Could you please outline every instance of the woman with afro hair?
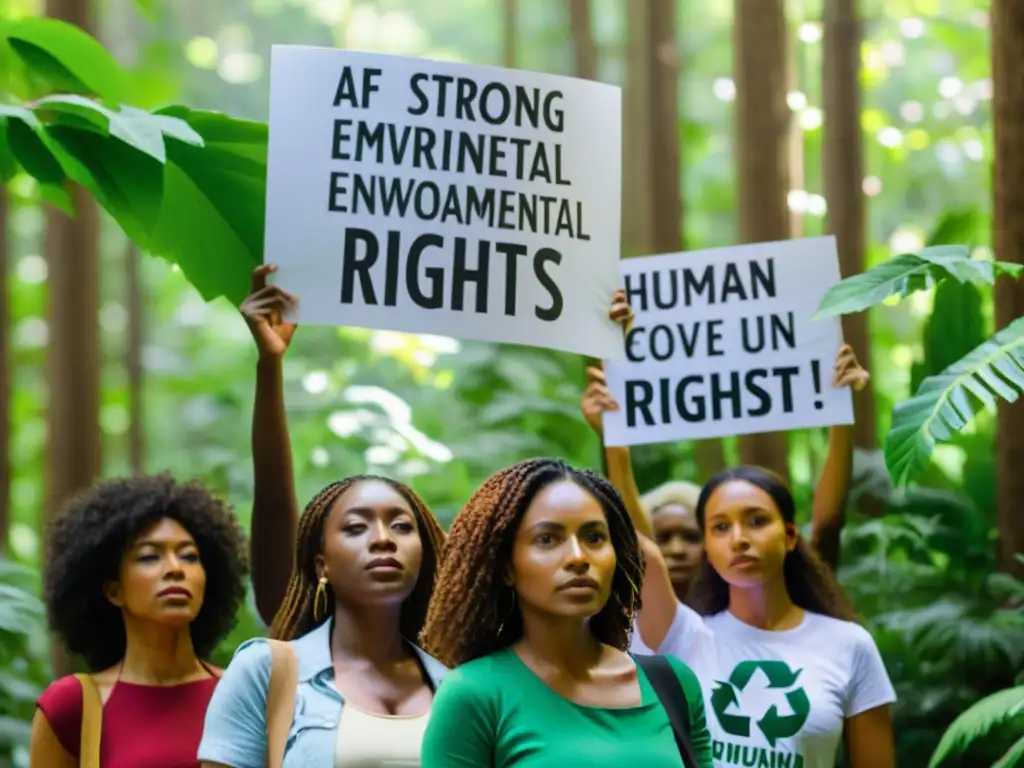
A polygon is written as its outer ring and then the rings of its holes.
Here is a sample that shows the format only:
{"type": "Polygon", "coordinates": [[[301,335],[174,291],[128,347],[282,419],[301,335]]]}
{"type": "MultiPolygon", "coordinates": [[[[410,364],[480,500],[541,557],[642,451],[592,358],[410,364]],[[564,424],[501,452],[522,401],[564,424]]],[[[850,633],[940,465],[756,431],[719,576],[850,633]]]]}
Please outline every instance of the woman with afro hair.
{"type": "Polygon", "coordinates": [[[72,768],[79,765],[118,768],[159,765],[171,768],[195,766],[203,719],[220,672],[203,660],[230,631],[245,593],[247,568],[245,536],[230,508],[196,483],[176,483],[168,475],[117,480],[98,484],[71,501],[49,528],[46,539],[47,563],[44,573],[44,594],[51,631],[71,653],[82,656],[91,674],[65,677],[51,684],[38,699],[30,746],[31,768],[72,768]],[[101,710],[99,729],[82,728],[83,718],[101,710]]]}
{"type": "Polygon", "coordinates": [[[453,668],[436,696],[422,751],[422,768],[512,767],[553,768],[580,763],[595,768],[642,765],[646,768],[711,768],[710,742],[699,683],[687,666],[676,659],[665,662],[674,687],[685,696],[689,747],[684,750],[656,682],[627,651],[644,571],[638,540],[620,496],[604,478],[553,458],[523,461],[488,478],[454,520],[422,638],[425,647],[453,668]]]}

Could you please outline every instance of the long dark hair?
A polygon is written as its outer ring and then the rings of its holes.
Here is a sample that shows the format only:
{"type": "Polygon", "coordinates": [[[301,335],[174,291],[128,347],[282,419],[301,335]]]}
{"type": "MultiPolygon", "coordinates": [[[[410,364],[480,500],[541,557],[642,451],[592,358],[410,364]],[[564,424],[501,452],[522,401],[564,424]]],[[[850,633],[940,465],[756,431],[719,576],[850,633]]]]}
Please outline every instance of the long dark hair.
{"type": "MultiPolygon", "coordinates": [[[[791,601],[805,610],[848,621],[856,621],[851,602],[828,566],[822,561],[813,548],[800,537],[794,550],[786,555],[784,566],[784,579],[791,601]]],[[[712,495],[720,486],[733,481],[746,482],[769,494],[785,523],[795,523],[796,511],[794,498],[780,477],[769,470],[754,466],[741,466],[721,471],[711,478],[701,491],[695,510],[699,526],[705,532],[706,508],[712,495]]],[[[729,603],[729,585],[712,567],[705,552],[699,572],[687,596],[687,603],[695,610],[704,615],[711,615],[727,610],[729,603]]]]}
{"type": "Polygon", "coordinates": [[[601,642],[625,650],[628,646],[634,615],[640,607],[639,585],[642,581],[644,565],[637,538],[622,499],[608,481],[590,471],[573,467],[558,459],[537,458],[520,462],[494,474],[477,490],[451,524],[436,585],[421,638],[422,646],[446,665],[454,667],[506,647],[522,636],[523,625],[512,588],[502,580],[512,553],[515,534],[530,502],[544,487],[561,480],[570,480],[599,501],[606,515],[610,537],[618,561],[608,602],[590,622],[591,633],[601,642]]]}
{"type": "Polygon", "coordinates": [[[315,558],[322,550],[323,526],[334,504],[346,491],[361,482],[380,482],[389,486],[402,496],[409,505],[418,523],[423,553],[419,574],[415,587],[402,606],[400,624],[402,636],[414,643],[426,618],[427,607],[434,585],[439,555],[443,547],[445,535],[442,527],[427,505],[411,488],[391,478],[373,475],[358,475],[331,483],[309,502],[300,517],[294,566],[285,598],[272,623],[270,636],[275,639],[290,640],[305,634],[332,616],[335,596],[327,584],[328,618],[317,621],[314,610],[318,578],[315,569],[315,558]]]}

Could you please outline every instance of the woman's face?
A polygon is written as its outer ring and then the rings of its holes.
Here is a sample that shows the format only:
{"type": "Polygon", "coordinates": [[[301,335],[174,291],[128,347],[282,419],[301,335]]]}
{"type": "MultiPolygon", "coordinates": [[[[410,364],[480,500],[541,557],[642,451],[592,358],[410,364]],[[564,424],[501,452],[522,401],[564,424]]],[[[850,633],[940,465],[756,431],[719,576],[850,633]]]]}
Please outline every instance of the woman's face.
{"type": "Polygon", "coordinates": [[[600,612],[609,599],[617,562],[604,510],[595,497],[571,481],[561,480],[550,484],[537,493],[526,511],[515,535],[508,577],[516,593],[521,611],[564,617],[589,618],[600,612]]]}
{"type": "Polygon", "coordinates": [[[368,480],[354,484],[337,499],[324,522],[322,538],[322,552],[317,558],[317,575],[326,576],[336,598],[343,603],[355,606],[368,606],[403,602],[414,589],[419,573],[423,554],[418,521],[410,505],[398,491],[385,482],[368,480]]]}
{"type": "Polygon", "coordinates": [[[668,503],[656,509],[652,517],[652,524],[655,540],[663,556],[674,587],[678,588],[688,585],[692,579],[700,562],[703,551],[703,536],[693,511],[682,504],[668,503]]]}
{"type": "Polygon", "coordinates": [[[191,534],[178,522],[169,518],[164,518],[143,531],[129,546],[122,557],[118,580],[108,583],[105,588],[107,599],[131,617],[178,626],[190,624],[199,613],[204,599],[206,576],[197,546],[191,534]]]}
{"type": "Polygon", "coordinates": [[[712,493],[705,508],[706,535],[705,542],[708,559],[718,574],[731,586],[742,587],[760,586],[781,574],[786,555],[796,547],[797,532],[794,524],[785,522],[771,497],[758,487],[742,480],[724,482],[712,493]]]}

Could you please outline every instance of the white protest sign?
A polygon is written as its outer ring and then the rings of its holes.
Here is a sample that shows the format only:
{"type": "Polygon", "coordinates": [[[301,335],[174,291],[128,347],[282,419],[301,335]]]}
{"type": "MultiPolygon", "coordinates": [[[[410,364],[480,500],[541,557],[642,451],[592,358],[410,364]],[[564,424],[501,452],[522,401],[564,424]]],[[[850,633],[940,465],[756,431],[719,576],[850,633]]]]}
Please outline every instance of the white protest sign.
{"type": "Polygon", "coordinates": [[[613,292],[619,285],[621,141],[621,91],[611,85],[538,73],[314,47],[274,46],[272,52],[265,246],[264,261],[280,265],[274,281],[299,297],[300,323],[345,325],[542,346],[610,359],[622,356],[621,331],[607,316],[613,292]]]}
{"type": "Polygon", "coordinates": [[[839,319],[812,320],[822,297],[840,278],[835,238],[823,237],[628,259],[622,262],[623,281],[637,318],[625,341],[626,360],[604,365],[609,386],[621,409],[604,415],[605,445],[623,446],[778,431],[853,423],[851,390],[831,386],[835,356],[843,341],[839,319]]]}

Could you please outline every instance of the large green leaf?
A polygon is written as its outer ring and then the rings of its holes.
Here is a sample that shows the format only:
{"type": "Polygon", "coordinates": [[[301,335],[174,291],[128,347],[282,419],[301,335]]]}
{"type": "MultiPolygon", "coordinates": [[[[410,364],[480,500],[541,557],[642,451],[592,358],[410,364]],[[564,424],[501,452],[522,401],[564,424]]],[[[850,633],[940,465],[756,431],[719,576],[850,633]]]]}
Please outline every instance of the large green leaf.
{"type": "Polygon", "coordinates": [[[85,187],[141,249],[178,265],[206,300],[224,296],[238,305],[245,297],[252,269],[262,261],[266,173],[267,125],[238,119],[222,114],[174,107],[150,113],[127,106],[114,110],[75,94],[42,98],[33,111],[23,107],[0,107],[13,158],[43,185],[43,196],[67,209],[71,202],[61,184],[68,178],[85,187]]]}
{"type": "Polygon", "coordinates": [[[935,291],[932,311],[925,324],[922,339],[924,356],[922,361],[913,365],[911,373],[911,391],[916,391],[925,378],[938,374],[983,343],[990,334],[983,309],[984,301],[981,289],[972,283],[962,283],[949,279],[939,284],[935,291]]]}
{"type": "Polygon", "coordinates": [[[897,405],[893,412],[892,426],[885,443],[886,464],[896,485],[905,484],[927,464],[937,442],[946,441],[970,423],[979,407],[994,409],[998,399],[1014,402],[1024,390],[1024,318],[1019,318],[938,375],[926,378],[915,396],[897,405]]]}
{"type": "Polygon", "coordinates": [[[176,107],[161,111],[165,116],[182,118],[203,138],[204,146],[199,148],[180,143],[169,145],[160,218],[150,241],[150,251],[177,263],[187,277],[207,301],[222,295],[237,305],[246,297],[251,270],[262,261],[265,209],[267,128],[265,124],[237,119],[218,113],[176,107]]]}
{"type": "Polygon", "coordinates": [[[122,141],[162,163],[166,161],[165,135],[196,146],[202,146],[203,140],[186,122],[163,115],[154,114],[128,106],[124,106],[115,111],[84,97],[72,94],[46,97],[38,102],[37,110],[52,110],[58,113],[58,123],[63,118],[71,118],[70,126],[98,130],[122,141]]]}
{"type": "Polygon", "coordinates": [[[63,168],[69,177],[86,188],[98,202],[118,223],[131,240],[144,249],[158,219],[162,200],[163,167],[157,160],[122,141],[88,130],[83,130],[53,124],[46,129],[45,134],[49,147],[60,160],[63,168]]]}
{"type": "Polygon", "coordinates": [[[2,116],[2,112],[0,112],[0,184],[5,184],[11,180],[17,172],[18,168],[18,164],[14,156],[7,134],[8,129],[7,126],[8,119],[2,116]]]}
{"type": "Polygon", "coordinates": [[[864,272],[845,279],[830,288],[820,303],[815,319],[855,313],[880,303],[894,296],[902,298],[921,290],[929,289],[950,276],[958,281],[976,284],[993,285],[998,274],[1019,275],[1024,266],[1008,263],[971,259],[971,250],[966,246],[941,245],[924,248],[919,253],[898,255],[864,272]]]}
{"type": "Polygon", "coordinates": [[[97,96],[107,101],[118,102],[126,100],[129,88],[129,78],[112,55],[94,38],[77,26],[56,19],[41,17],[31,17],[0,24],[0,34],[23,62],[36,83],[40,94],[61,91],[97,96]]]}
{"type": "Polygon", "coordinates": [[[963,755],[972,743],[985,736],[998,726],[1011,720],[1024,711],[1024,685],[1000,691],[981,700],[957,717],[944,734],[929,763],[929,768],[938,768],[946,760],[952,757],[963,755]]]}
{"type": "Polygon", "coordinates": [[[0,107],[0,113],[8,116],[7,136],[13,155],[29,174],[39,181],[45,199],[72,213],[71,200],[63,181],[67,177],[86,187],[101,205],[114,217],[129,236],[141,244],[145,243],[158,218],[163,182],[159,165],[166,157],[167,139],[201,145],[203,140],[189,125],[180,119],[144,112],[128,106],[113,110],[84,97],[72,94],[47,97],[38,101],[33,111],[23,107],[0,107]]]}
{"type": "Polygon", "coordinates": [[[927,246],[949,245],[959,243],[975,243],[983,219],[976,207],[945,212],[936,223],[926,242],[927,246]]]}
{"type": "MultiPolygon", "coordinates": [[[[938,374],[984,342],[990,333],[983,309],[983,293],[975,283],[944,280],[935,290],[932,311],[923,330],[923,360],[912,365],[910,391],[915,392],[926,377],[938,374]]],[[[975,241],[981,224],[981,217],[975,208],[946,212],[938,221],[927,242],[928,247],[975,241]]]]}
{"type": "Polygon", "coordinates": [[[40,130],[34,129],[24,120],[8,119],[7,127],[8,139],[14,156],[25,170],[41,183],[58,183],[64,180],[65,175],[58,161],[46,146],[40,130]]]}
{"type": "Polygon", "coordinates": [[[1010,748],[991,768],[1015,768],[1024,762],[1024,736],[1021,736],[1010,748]]]}

